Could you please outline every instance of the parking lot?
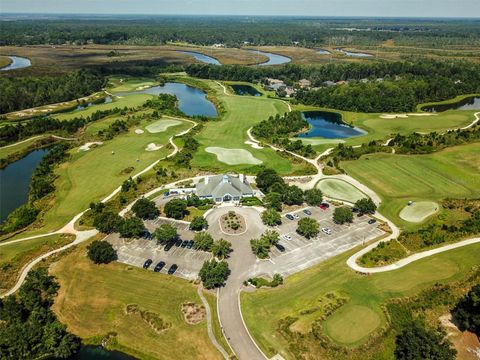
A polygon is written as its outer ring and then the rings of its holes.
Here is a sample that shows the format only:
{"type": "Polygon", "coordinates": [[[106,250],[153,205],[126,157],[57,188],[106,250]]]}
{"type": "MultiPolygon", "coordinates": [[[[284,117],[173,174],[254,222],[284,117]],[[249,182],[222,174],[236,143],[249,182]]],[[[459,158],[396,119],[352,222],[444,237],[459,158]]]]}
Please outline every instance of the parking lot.
{"type": "MultiPolygon", "coordinates": [[[[123,239],[117,234],[111,234],[106,238],[115,248],[120,262],[138,267],[142,267],[147,259],[152,259],[152,263],[146,271],[153,271],[155,265],[161,261],[165,262],[165,265],[160,272],[166,274],[171,265],[176,264],[179,268],[175,271],[174,275],[190,280],[195,280],[204,262],[212,257],[210,253],[173,245],[167,252],[163,245],[157,245],[156,241],[143,238],[139,239],[123,239]]],[[[168,222],[177,227],[178,232],[181,240],[192,240],[194,236],[194,232],[190,231],[187,224],[161,219],[157,219],[152,221],[146,221],[145,225],[150,232],[163,223],[168,222]]]]}
{"type": "Polygon", "coordinates": [[[358,217],[354,213],[354,219],[353,223],[343,225],[335,224],[332,219],[333,213],[333,207],[323,210],[317,207],[307,207],[312,215],[306,215],[302,209],[290,214],[296,214],[299,218],[292,221],[282,216],[282,224],[276,228],[280,235],[280,239],[279,244],[285,249],[281,251],[274,247],[272,248],[269,260],[257,261],[255,273],[272,275],[275,273],[279,273],[285,276],[292,274],[312,266],[331,257],[344,252],[354,247],[377,237],[381,236],[384,232],[378,228],[378,223],[372,224],[368,224],[369,216],[365,215],[358,217]],[[320,222],[320,228],[329,228],[332,234],[328,235],[321,231],[316,238],[307,239],[296,233],[297,223],[299,219],[308,216],[320,222]]]}

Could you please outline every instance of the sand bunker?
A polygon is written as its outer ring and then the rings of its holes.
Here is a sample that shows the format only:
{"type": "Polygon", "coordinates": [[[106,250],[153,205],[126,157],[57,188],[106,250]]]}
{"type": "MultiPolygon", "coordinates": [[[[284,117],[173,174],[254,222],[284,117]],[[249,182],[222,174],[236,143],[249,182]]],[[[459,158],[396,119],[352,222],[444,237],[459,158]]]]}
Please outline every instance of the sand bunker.
{"type": "Polygon", "coordinates": [[[250,145],[252,148],[257,149],[263,149],[263,147],[254,142],[248,140],[244,142],[245,144],[250,145]]]}
{"type": "Polygon", "coordinates": [[[162,148],[164,146],[160,145],[156,145],[155,143],[149,143],[145,149],[147,151],[156,151],[162,148]]]}
{"type": "Polygon", "coordinates": [[[409,206],[405,206],[401,211],[399,215],[403,220],[414,223],[418,223],[423,221],[430,216],[434,214],[438,211],[439,207],[437,203],[429,201],[420,201],[418,202],[413,202],[413,204],[409,206]]]}
{"type": "Polygon", "coordinates": [[[209,147],[205,149],[206,152],[214,154],[217,156],[218,161],[225,163],[229,165],[246,164],[252,164],[257,165],[262,163],[262,161],[254,157],[249,151],[242,149],[230,149],[218,147],[209,147]]]}
{"type": "Polygon", "coordinates": [[[317,188],[321,190],[325,196],[330,198],[352,202],[353,203],[363,198],[367,198],[367,196],[351,184],[339,179],[324,179],[319,181],[317,188]]]}
{"type": "Polygon", "coordinates": [[[435,116],[438,114],[432,113],[408,113],[403,114],[382,114],[379,118],[386,119],[405,118],[407,118],[411,116],[435,116]]]}
{"type": "Polygon", "coordinates": [[[103,144],[103,142],[89,142],[79,147],[78,151],[88,151],[93,146],[98,146],[103,144]]]}
{"type": "Polygon", "coordinates": [[[169,127],[176,126],[182,123],[180,122],[182,121],[175,120],[165,119],[163,120],[159,120],[145,127],[146,130],[151,133],[158,133],[166,131],[169,127]]]}
{"type": "Polygon", "coordinates": [[[145,132],[143,130],[139,129],[135,129],[135,133],[138,134],[142,134],[145,132]]]}

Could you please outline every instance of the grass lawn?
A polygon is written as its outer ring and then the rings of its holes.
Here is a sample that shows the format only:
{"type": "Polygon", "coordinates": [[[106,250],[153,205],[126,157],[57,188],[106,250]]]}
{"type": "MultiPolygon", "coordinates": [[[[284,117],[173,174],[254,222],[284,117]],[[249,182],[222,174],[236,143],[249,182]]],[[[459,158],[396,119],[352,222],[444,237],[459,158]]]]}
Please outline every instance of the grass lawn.
{"type": "Polygon", "coordinates": [[[358,160],[342,162],[341,165],[347,173],[366,185],[379,194],[383,201],[379,210],[397,224],[407,228],[413,225],[401,219],[399,213],[409,200],[416,201],[435,201],[447,198],[472,198],[480,196],[480,190],[478,186],[480,182],[480,143],[452,147],[429,155],[409,155],[375,154],[363,156],[358,160]]]}
{"type": "Polygon", "coordinates": [[[119,92],[134,91],[147,87],[149,87],[159,84],[152,79],[148,78],[140,78],[125,76],[113,76],[109,78],[108,86],[108,90],[113,93],[119,92]]]}
{"type": "MultiPolygon", "coordinates": [[[[242,293],[242,310],[249,330],[257,343],[268,356],[272,356],[278,352],[287,359],[295,358],[292,351],[297,351],[296,356],[302,355],[306,358],[324,358],[347,359],[373,358],[364,353],[365,348],[352,349],[347,353],[342,351],[330,352],[322,347],[320,341],[316,340],[310,332],[312,324],[321,314],[314,316],[319,302],[327,293],[336,293],[348,299],[346,303],[319,323],[321,333],[328,336],[335,344],[351,348],[363,343],[387,324],[387,319],[381,307],[390,299],[414,295],[437,282],[445,283],[461,279],[471,268],[480,264],[480,243],[436,255],[413,263],[399,270],[367,276],[358,275],[345,264],[346,259],[357,249],[341,255],[310,269],[287,278],[284,285],[278,288],[257,290],[253,293],[242,293]],[[279,330],[279,321],[288,317],[293,317],[295,321],[288,328],[297,330],[296,323],[301,321],[304,335],[312,337],[312,341],[306,341],[307,347],[304,353],[297,346],[298,337],[283,335],[279,330]]],[[[393,345],[387,341],[374,343],[378,348],[367,347],[378,356],[379,351],[389,355],[381,358],[393,358],[393,345]]]]}
{"type": "Polygon", "coordinates": [[[63,235],[53,235],[47,237],[29,240],[2,246],[0,246],[0,294],[13,286],[22,267],[28,263],[32,259],[40,255],[41,254],[60,247],[72,241],[74,237],[63,235]]]}
{"type": "Polygon", "coordinates": [[[205,123],[204,128],[195,138],[200,142],[200,149],[195,153],[192,166],[219,172],[231,171],[253,173],[257,170],[258,166],[245,164],[239,165],[228,165],[217,160],[217,155],[204,151],[209,147],[220,147],[228,149],[243,149],[249,152],[266,165],[275,169],[282,174],[288,174],[304,169],[305,164],[294,164],[289,160],[277,154],[269,148],[255,149],[244,143],[248,139],[247,130],[255,124],[277,113],[281,114],[287,112],[287,105],[280,101],[263,97],[239,96],[225,95],[222,88],[214,82],[207,82],[215,91],[219,100],[224,105],[225,113],[222,119],[205,123]]]}
{"type": "Polygon", "coordinates": [[[5,56],[0,56],[0,68],[6,67],[7,66],[11,64],[12,62],[12,61],[9,57],[5,56]]]}
{"type": "Polygon", "coordinates": [[[48,136],[45,135],[39,135],[38,137],[34,136],[29,139],[24,139],[28,141],[20,143],[21,141],[17,144],[13,146],[6,147],[0,148],[0,159],[6,158],[13,154],[17,153],[18,152],[22,152],[28,148],[28,147],[33,145],[36,141],[39,141],[48,136]]]}
{"type": "Polygon", "coordinates": [[[368,197],[354,186],[342,180],[338,179],[330,179],[326,178],[328,179],[323,179],[318,182],[316,187],[321,190],[324,195],[331,198],[335,199],[348,201],[354,203],[358,200],[368,197]]]}
{"type": "Polygon", "coordinates": [[[117,341],[114,348],[142,359],[200,359],[204,360],[221,359],[221,356],[208,339],[206,319],[195,325],[190,325],[185,322],[181,309],[182,303],[191,302],[201,305],[201,300],[198,296],[196,286],[177,277],[160,274],[115,262],[108,265],[94,265],[85,257],[85,244],[75,251],[66,256],[52,266],[51,271],[57,278],[61,286],[53,308],[61,321],[67,325],[69,330],[89,342],[98,343],[108,332],[115,332],[117,341]],[[153,312],[165,322],[172,325],[168,328],[158,333],[138,315],[126,314],[126,305],[137,304],[141,310],[153,312]]]}

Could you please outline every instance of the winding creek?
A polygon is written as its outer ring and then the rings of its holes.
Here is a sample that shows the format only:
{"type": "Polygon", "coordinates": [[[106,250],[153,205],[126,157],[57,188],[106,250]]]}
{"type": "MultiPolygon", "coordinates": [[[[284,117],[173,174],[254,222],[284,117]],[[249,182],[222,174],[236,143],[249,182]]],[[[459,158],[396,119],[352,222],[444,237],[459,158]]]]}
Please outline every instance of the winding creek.
{"type": "Polygon", "coordinates": [[[30,59],[22,57],[16,56],[6,56],[12,60],[12,63],[2,68],[0,68],[0,71],[6,71],[24,68],[31,66],[31,62],[30,59]]]}
{"type": "Polygon", "coordinates": [[[271,53],[265,52],[258,50],[247,50],[254,53],[258,55],[262,55],[267,56],[269,60],[268,61],[263,63],[259,63],[258,58],[257,61],[258,66],[262,66],[279,65],[291,62],[291,58],[282,55],[271,53]]]}
{"type": "Polygon", "coordinates": [[[188,51],[178,50],[178,52],[185,54],[186,54],[193,57],[197,60],[207,64],[220,65],[221,65],[220,61],[215,58],[198,52],[188,51]]]}
{"type": "Polygon", "coordinates": [[[441,112],[449,110],[480,110],[480,96],[470,96],[472,97],[467,97],[457,102],[442,104],[434,104],[425,106],[421,108],[422,111],[431,112],[441,112]]]}

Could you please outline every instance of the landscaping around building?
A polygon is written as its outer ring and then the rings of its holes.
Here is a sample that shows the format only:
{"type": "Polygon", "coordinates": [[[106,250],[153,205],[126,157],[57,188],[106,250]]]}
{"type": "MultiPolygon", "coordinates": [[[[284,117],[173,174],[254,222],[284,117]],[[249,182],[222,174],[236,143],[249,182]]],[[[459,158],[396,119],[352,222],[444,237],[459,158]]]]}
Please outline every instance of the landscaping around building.
{"type": "Polygon", "coordinates": [[[220,218],[220,225],[223,232],[230,235],[234,235],[243,233],[246,229],[247,224],[246,223],[244,217],[232,210],[227,213],[220,218]]]}

